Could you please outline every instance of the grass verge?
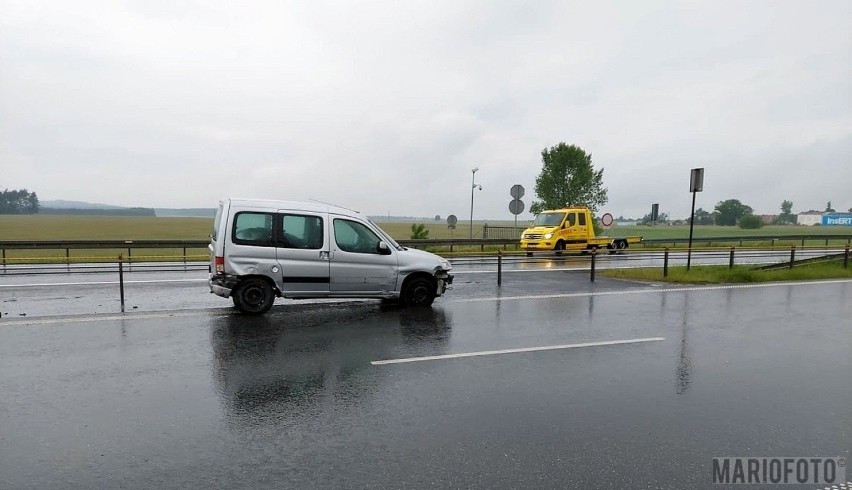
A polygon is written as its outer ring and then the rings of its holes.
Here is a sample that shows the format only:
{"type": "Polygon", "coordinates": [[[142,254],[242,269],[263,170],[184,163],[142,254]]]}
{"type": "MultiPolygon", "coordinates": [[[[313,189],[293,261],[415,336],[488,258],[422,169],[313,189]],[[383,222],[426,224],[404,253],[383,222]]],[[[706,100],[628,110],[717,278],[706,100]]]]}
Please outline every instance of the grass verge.
{"type": "Polygon", "coordinates": [[[736,266],[730,270],[727,266],[693,266],[688,272],[684,266],[670,267],[668,273],[668,277],[663,277],[663,268],[608,269],[599,271],[597,274],[608,277],[644,281],[698,284],[737,283],[752,283],[757,282],[811,280],[843,278],[852,278],[852,266],[844,269],[842,261],[834,261],[823,263],[803,265],[790,269],[763,271],[747,266],[736,266]]]}

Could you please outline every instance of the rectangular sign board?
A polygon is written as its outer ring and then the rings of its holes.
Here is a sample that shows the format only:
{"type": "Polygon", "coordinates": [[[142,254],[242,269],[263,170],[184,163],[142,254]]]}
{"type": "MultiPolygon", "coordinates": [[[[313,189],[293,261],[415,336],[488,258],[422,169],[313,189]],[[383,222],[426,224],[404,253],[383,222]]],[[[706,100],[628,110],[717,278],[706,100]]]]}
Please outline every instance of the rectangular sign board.
{"type": "Polygon", "coordinates": [[[827,214],[822,216],[822,223],[820,223],[824,226],[852,226],[852,213],[840,213],[836,214],[827,214]]]}
{"type": "Polygon", "coordinates": [[[703,184],[704,168],[696,168],[691,170],[690,185],[690,192],[702,192],[703,188],[703,184]]]}

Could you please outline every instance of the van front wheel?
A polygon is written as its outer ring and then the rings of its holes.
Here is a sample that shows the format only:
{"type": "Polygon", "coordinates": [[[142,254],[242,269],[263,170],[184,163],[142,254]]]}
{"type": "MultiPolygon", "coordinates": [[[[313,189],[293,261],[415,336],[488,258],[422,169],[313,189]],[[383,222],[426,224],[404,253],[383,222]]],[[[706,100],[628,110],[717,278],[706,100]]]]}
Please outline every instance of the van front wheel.
{"type": "Polygon", "coordinates": [[[265,314],[271,307],[274,301],[275,295],[271,285],[265,280],[258,278],[249,278],[239,283],[233,293],[233,300],[237,309],[246,314],[255,315],[265,314]]]}
{"type": "Polygon", "coordinates": [[[432,281],[423,277],[416,277],[409,281],[402,293],[402,300],[406,306],[430,306],[434,300],[436,292],[436,287],[432,281]]]}

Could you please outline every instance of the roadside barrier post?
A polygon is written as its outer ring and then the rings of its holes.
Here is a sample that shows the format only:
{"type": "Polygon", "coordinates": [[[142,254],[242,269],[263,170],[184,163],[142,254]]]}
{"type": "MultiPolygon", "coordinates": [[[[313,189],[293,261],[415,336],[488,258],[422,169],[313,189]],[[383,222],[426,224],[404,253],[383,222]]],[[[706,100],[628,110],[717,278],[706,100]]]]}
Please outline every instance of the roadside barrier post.
{"type": "Polygon", "coordinates": [[[497,258],[497,285],[500,286],[502,285],[502,251],[498,249],[497,258]]]}
{"type": "Polygon", "coordinates": [[[847,246],[845,247],[844,258],[844,268],[848,268],[849,259],[850,251],[850,247],[847,243],[847,246]]]}
{"type": "Polygon", "coordinates": [[[792,269],[794,264],[795,256],[795,251],[796,249],[795,245],[792,245],[791,248],[790,261],[789,268],[792,269]]]}
{"type": "Polygon", "coordinates": [[[121,253],[118,258],[119,262],[119,274],[120,296],[121,312],[124,313],[125,311],[125,301],[124,288],[123,265],[123,258],[121,253]]]}
{"type": "Polygon", "coordinates": [[[669,252],[669,248],[667,246],[664,251],[664,257],[663,274],[663,278],[668,277],[669,252]]]}
{"type": "Polygon", "coordinates": [[[65,249],[66,253],[66,265],[69,271],[70,271],[70,249],[68,248],[65,249]]]}
{"type": "Polygon", "coordinates": [[[596,253],[596,249],[593,248],[591,252],[591,260],[590,281],[595,283],[596,256],[598,254],[596,253]]]}
{"type": "Polygon", "coordinates": [[[731,269],[734,267],[735,247],[731,247],[730,253],[729,264],[729,269],[731,269]]]}

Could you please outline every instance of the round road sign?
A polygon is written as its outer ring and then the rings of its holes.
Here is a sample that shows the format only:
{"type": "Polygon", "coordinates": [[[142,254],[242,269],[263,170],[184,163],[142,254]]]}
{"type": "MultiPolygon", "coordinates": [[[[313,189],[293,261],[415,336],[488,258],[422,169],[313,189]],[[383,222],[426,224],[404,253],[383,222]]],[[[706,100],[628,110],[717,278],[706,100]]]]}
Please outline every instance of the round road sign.
{"type": "Polygon", "coordinates": [[[515,199],[509,202],[509,209],[512,214],[517,215],[521,214],[523,212],[525,207],[524,202],[518,199],[515,199]]]}
{"type": "MultiPolygon", "coordinates": [[[[524,196],[525,192],[525,191],[524,187],[518,184],[511,186],[510,193],[511,197],[515,198],[516,199],[520,199],[524,196]]],[[[518,214],[520,213],[516,213],[514,214],[518,214]]]]}
{"type": "Polygon", "coordinates": [[[601,218],[601,224],[602,224],[604,228],[608,229],[613,225],[614,221],[613,216],[609,213],[605,213],[601,218]]]}
{"type": "Polygon", "coordinates": [[[447,218],[447,222],[449,227],[454,229],[458,221],[456,216],[454,215],[449,215],[447,218]]]}

